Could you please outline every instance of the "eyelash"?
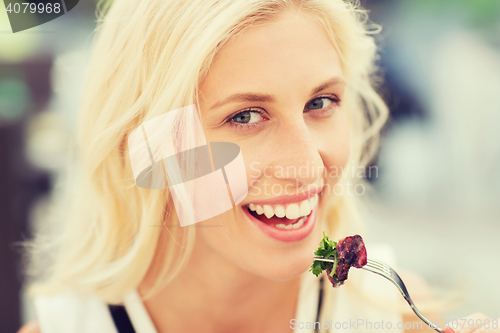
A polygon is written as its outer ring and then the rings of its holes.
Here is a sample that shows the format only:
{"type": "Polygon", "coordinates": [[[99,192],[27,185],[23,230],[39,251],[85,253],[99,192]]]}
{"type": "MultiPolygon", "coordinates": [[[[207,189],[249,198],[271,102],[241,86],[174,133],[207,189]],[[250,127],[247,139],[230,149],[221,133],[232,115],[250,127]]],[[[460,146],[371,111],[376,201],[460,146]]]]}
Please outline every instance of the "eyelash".
{"type": "MultiPolygon", "coordinates": [[[[232,119],[238,115],[245,112],[254,112],[264,117],[264,112],[257,109],[250,108],[241,110],[233,114],[226,118],[225,123],[234,128],[244,130],[251,129],[262,126],[261,122],[255,123],[245,124],[234,122],[232,119]]],[[[313,101],[317,99],[321,99],[325,98],[329,99],[332,103],[325,108],[319,109],[315,109],[308,111],[304,111],[304,113],[309,113],[310,111],[314,111],[318,112],[322,114],[329,110],[331,107],[340,105],[341,101],[337,96],[333,95],[328,95],[324,96],[318,96],[312,99],[306,103],[306,106],[313,101]]]]}
{"type": "Polygon", "coordinates": [[[265,117],[264,112],[260,110],[251,108],[239,111],[228,118],[227,122],[231,127],[239,129],[250,129],[262,126],[260,122],[246,124],[238,123],[232,120],[236,117],[236,116],[242,113],[247,112],[258,113],[260,116],[265,117]]]}
{"type": "MultiPolygon", "coordinates": [[[[308,111],[307,112],[307,113],[311,111],[315,111],[318,113],[324,114],[325,113],[335,106],[339,106],[341,102],[341,100],[335,95],[327,95],[323,96],[319,96],[312,99],[306,103],[306,105],[317,99],[321,99],[325,98],[330,100],[332,102],[331,105],[321,109],[315,109],[308,111]]],[[[305,110],[303,111],[306,112],[305,110]]]]}

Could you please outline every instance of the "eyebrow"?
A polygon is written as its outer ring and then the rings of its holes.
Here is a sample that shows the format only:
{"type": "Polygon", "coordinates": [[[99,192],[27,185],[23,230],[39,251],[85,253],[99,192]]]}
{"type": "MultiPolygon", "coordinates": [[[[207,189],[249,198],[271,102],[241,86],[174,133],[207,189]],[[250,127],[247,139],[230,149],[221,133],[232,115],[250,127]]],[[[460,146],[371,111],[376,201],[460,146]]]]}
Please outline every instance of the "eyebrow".
{"type": "Polygon", "coordinates": [[[345,81],[341,78],[334,78],[325,82],[314,89],[313,90],[311,94],[312,95],[316,94],[327,88],[338,85],[345,85],[345,81]]]}
{"type": "MultiPolygon", "coordinates": [[[[229,103],[240,102],[262,102],[271,103],[276,101],[275,96],[267,94],[247,93],[238,93],[230,96],[216,103],[208,109],[213,109],[229,103]]],[[[333,78],[321,84],[312,90],[311,95],[317,94],[323,90],[333,86],[340,85],[345,85],[345,81],[341,78],[333,78]]]]}

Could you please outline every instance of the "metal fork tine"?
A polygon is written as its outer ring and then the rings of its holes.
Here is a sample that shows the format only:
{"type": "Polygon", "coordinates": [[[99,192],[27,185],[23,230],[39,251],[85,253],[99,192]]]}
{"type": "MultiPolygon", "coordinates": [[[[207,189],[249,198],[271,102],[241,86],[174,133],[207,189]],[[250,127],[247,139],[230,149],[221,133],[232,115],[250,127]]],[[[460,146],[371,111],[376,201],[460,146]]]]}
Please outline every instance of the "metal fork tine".
{"type": "Polygon", "coordinates": [[[389,273],[389,271],[385,269],[380,267],[381,266],[376,266],[371,264],[367,264],[368,267],[371,267],[378,270],[379,271],[387,273],[389,273]]]}
{"type": "Polygon", "coordinates": [[[390,267],[385,264],[382,263],[378,261],[372,259],[368,259],[367,262],[367,264],[369,264],[374,267],[377,267],[385,271],[390,272],[390,267]]]}
{"type": "Polygon", "coordinates": [[[390,273],[380,269],[379,267],[373,266],[369,264],[368,264],[363,267],[362,268],[369,271],[373,272],[373,273],[381,275],[388,279],[391,279],[390,274],[390,273]]]}
{"type": "Polygon", "coordinates": [[[370,267],[377,270],[377,271],[386,272],[388,273],[389,272],[385,270],[379,266],[375,265],[371,263],[368,263],[364,266],[366,267],[370,267]]]}
{"type": "Polygon", "coordinates": [[[325,258],[319,257],[314,257],[315,262],[316,261],[329,262],[333,263],[335,261],[332,259],[325,258]]]}
{"type": "Polygon", "coordinates": [[[368,261],[367,264],[368,266],[375,267],[380,269],[384,269],[384,267],[383,266],[373,262],[374,261],[368,261]]]}

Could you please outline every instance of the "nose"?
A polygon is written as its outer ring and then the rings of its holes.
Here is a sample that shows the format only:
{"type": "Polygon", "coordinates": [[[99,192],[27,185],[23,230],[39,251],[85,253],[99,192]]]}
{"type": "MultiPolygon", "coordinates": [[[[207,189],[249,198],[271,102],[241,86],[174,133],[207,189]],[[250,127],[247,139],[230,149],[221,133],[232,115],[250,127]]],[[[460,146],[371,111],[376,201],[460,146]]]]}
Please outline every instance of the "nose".
{"type": "Polygon", "coordinates": [[[325,166],[317,145],[311,132],[304,120],[301,113],[301,117],[283,120],[274,133],[272,141],[272,156],[270,165],[273,171],[274,178],[297,187],[297,190],[308,190],[307,187],[314,186],[320,186],[323,179],[323,174],[325,166]]]}

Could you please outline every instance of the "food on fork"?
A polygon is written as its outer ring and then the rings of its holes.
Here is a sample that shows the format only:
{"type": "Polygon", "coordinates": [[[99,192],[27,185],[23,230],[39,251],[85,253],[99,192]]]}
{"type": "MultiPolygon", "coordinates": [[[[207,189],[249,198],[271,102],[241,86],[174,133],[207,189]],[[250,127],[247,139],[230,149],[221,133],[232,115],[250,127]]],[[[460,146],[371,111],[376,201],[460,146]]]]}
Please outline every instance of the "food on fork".
{"type": "Polygon", "coordinates": [[[310,270],[315,276],[319,276],[326,269],[328,278],[334,287],[340,286],[347,278],[350,267],[362,268],[367,262],[367,252],[362,237],[359,235],[349,236],[342,239],[337,242],[331,240],[323,233],[324,236],[320,243],[319,248],[313,253],[327,259],[332,258],[334,263],[314,260],[310,270]]]}

